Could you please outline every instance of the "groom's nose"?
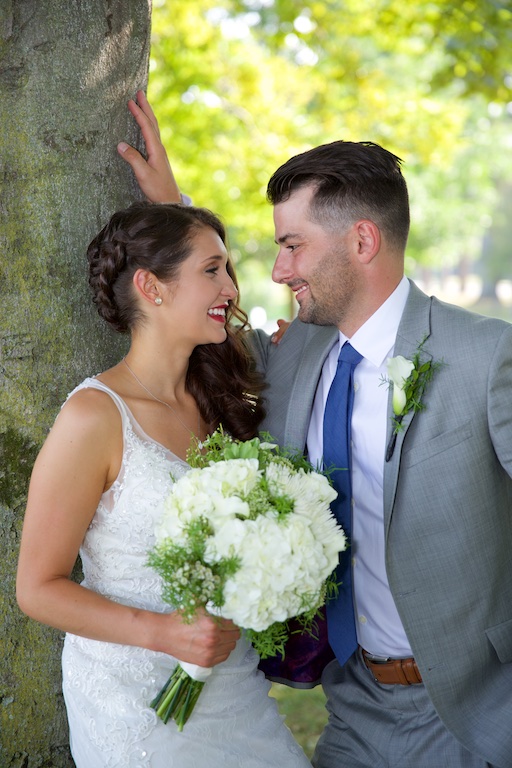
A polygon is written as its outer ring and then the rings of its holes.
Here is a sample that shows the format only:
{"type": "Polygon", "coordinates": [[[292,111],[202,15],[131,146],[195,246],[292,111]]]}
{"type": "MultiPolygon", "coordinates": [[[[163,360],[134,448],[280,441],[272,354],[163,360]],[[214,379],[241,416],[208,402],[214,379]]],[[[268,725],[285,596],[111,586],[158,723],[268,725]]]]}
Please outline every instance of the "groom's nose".
{"type": "Polygon", "coordinates": [[[292,256],[289,254],[281,247],[280,247],[272,272],[272,280],[277,283],[287,283],[292,279],[293,275],[291,267],[292,256]]]}

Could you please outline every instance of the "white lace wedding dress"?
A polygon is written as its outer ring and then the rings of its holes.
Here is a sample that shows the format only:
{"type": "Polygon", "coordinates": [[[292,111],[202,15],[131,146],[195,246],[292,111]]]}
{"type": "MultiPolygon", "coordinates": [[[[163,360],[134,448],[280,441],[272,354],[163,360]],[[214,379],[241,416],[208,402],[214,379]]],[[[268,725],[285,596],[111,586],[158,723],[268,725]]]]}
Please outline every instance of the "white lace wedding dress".
{"type": "MultiPolygon", "coordinates": [[[[63,654],[63,688],[70,728],[71,749],[77,768],[108,768],[126,766],[133,768],[311,768],[309,762],[282,721],[273,699],[268,696],[270,685],[257,669],[258,657],[243,637],[228,659],[217,667],[205,685],[190,719],[180,734],[172,720],[165,725],[148,705],[167,680],[176,662],[171,656],[140,648],[96,641],[66,634],[63,654]]],[[[161,578],[146,565],[148,552],[153,544],[153,530],[161,514],[163,502],[172,485],[171,473],[176,479],[187,471],[188,465],[144,433],[118,395],[96,379],[89,378],[73,391],[89,386],[107,392],[114,400],[122,416],[124,441],[123,463],[117,480],[101,499],[80,551],[84,573],[83,585],[121,603],[160,612],[169,612],[172,608],[161,600],[161,578]]]]}

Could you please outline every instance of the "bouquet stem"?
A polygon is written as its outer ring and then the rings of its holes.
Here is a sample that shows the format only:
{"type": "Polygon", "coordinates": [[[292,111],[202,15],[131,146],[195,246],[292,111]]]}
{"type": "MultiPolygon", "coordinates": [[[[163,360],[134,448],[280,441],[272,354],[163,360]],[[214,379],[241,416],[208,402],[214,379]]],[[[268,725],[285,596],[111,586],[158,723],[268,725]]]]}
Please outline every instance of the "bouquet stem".
{"type": "Polygon", "coordinates": [[[180,733],[191,714],[204,685],[204,681],[195,680],[178,664],[165,685],[150,705],[165,724],[171,718],[175,721],[180,733]]]}

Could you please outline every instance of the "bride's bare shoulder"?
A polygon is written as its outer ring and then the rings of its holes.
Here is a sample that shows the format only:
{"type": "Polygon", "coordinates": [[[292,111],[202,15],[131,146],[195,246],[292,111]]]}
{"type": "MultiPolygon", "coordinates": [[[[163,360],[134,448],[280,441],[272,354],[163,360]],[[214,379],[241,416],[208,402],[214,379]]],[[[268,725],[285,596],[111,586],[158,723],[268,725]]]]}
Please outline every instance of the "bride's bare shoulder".
{"type": "Polygon", "coordinates": [[[53,429],[78,429],[83,432],[94,431],[101,435],[120,425],[120,415],[119,410],[112,396],[107,392],[92,386],[86,386],[74,391],[64,404],[55,422],[53,429]]]}

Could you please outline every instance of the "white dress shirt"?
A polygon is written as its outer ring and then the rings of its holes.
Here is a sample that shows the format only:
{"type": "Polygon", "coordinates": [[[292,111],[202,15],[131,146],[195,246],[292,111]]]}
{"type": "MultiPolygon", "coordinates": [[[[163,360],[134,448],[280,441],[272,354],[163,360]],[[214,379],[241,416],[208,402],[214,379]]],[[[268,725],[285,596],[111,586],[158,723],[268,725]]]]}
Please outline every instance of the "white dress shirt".
{"type": "MultiPolygon", "coordinates": [[[[354,401],[352,419],[352,482],[353,512],[351,546],[353,569],[354,601],[358,642],[367,652],[379,656],[401,658],[412,656],[411,649],[389,588],[385,566],[383,502],[383,476],[386,445],[388,384],[383,382],[386,373],[386,361],[393,353],[398,328],[409,292],[409,281],[404,277],[393,293],[351,338],[350,343],[363,357],[354,374],[354,401]]],[[[347,339],[340,331],[339,339],[326,358],[316,392],[307,439],[308,458],[314,466],[322,466],[323,442],[323,417],[328,393],[336,371],[339,351],[347,339]]]]}

